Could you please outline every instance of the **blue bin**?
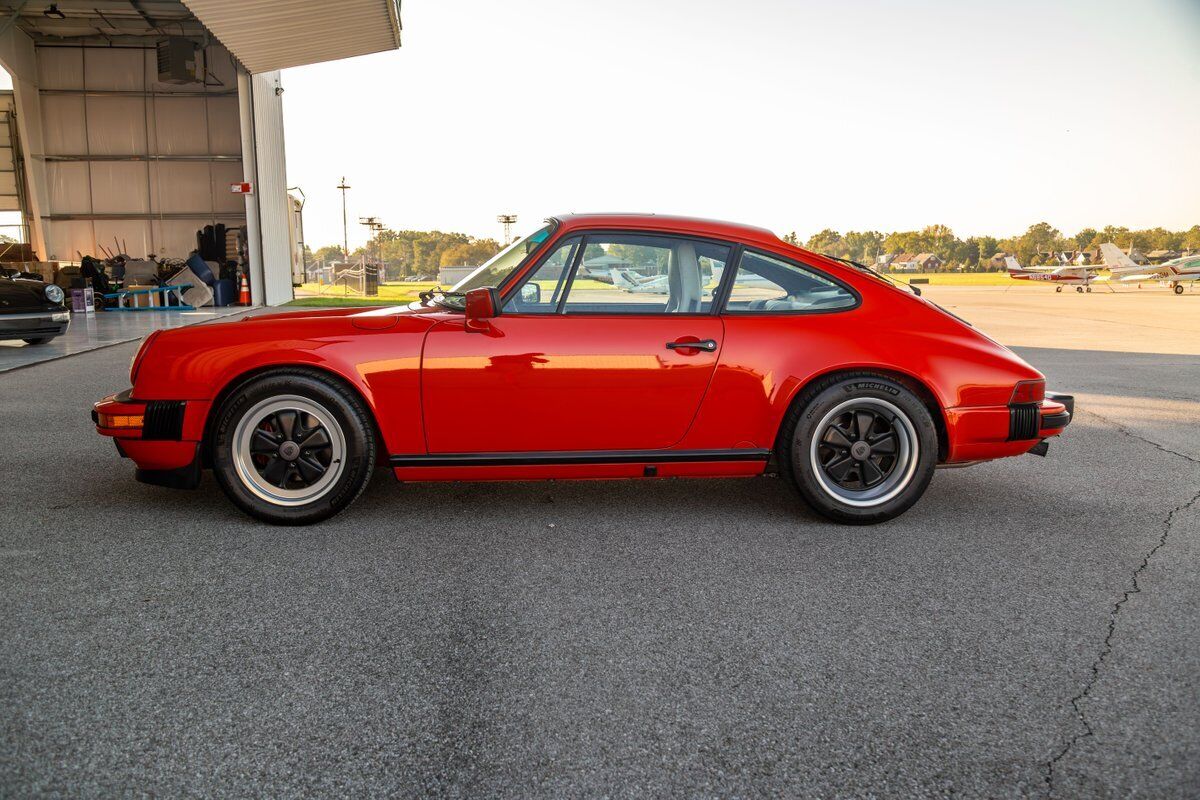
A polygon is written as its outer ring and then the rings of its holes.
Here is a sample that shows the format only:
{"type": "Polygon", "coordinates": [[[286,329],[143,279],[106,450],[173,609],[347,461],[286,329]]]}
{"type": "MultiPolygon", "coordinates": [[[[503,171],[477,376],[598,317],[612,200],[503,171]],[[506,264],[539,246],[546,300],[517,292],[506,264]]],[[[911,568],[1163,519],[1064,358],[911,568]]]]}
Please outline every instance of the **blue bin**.
{"type": "Polygon", "coordinates": [[[213,293],[213,302],[214,306],[222,307],[233,304],[237,299],[237,290],[236,283],[231,279],[221,279],[215,281],[211,286],[213,293]]]}
{"type": "Polygon", "coordinates": [[[187,265],[201,282],[211,287],[216,280],[216,276],[212,272],[207,263],[197,254],[193,252],[186,262],[187,265]]]}

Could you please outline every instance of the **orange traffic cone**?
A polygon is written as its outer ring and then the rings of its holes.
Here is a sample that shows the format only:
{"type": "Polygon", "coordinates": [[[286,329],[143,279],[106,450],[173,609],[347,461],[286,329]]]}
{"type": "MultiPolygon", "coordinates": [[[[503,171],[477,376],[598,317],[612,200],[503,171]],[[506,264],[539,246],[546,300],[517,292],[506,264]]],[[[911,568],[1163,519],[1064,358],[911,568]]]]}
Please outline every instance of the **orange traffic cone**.
{"type": "Polygon", "coordinates": [[[244,272],[241,276],[240,290],[239,295],[239,305],[247,306],[251,305],[251,296],[247,277],[244,272]]]}

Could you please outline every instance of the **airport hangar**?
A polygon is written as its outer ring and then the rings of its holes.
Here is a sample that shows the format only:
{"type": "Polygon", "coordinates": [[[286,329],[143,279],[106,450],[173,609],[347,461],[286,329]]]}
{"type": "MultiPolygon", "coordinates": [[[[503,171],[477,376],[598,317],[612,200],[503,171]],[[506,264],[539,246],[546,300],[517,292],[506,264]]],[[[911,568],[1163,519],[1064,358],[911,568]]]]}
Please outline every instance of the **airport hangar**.
{"type": "Polygon", "coordinates": [[[43,271],[118,247],[134,258],[161,257],[184,259],[197,247],[197,233],[207,225],[222,225],[238,234],[253,305],[276,305],[293,299],[293,265],[297,257],[294,202],[287,187],[280,75],[281,69],[399,48],[400,40],[399,0],[287,0],[65,0],[55,3],[8,0],[0,10],[0,64],[12,76],[14,121],[0,135],[0,191],[0,211],[20,211],[23,238],[43,271]]]}

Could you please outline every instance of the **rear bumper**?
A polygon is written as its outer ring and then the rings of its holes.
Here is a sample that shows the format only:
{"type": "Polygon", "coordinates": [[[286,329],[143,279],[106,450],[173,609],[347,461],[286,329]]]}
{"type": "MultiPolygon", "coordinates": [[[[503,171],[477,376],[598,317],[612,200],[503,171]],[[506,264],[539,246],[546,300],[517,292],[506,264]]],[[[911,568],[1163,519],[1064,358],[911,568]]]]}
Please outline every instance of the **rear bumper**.
{"type": "Polygon", "coordinates": [[[132,398],[130,389],[120,394],[107,397],[94,405],[91,415],[99,435],[113,438],[120,455],[133,461],[136,467],[135,477],[141,482],[175,488],[194,488],[199,484],[201,467],[200,444],[210,403],[206,401],[141,401],[132,398]]]}
{"type": "Polygon", "coordinates": [[[64,309],[56,311],[43,311],[0,314],[0,340],[16,339],[54,337],[64,334],[70,325],[70,312],[64,309]]]}
{"type": "Polygon", "coordinates": [[[1044,439],[1060,435],[1071,421],[1074,411],[1074,400],[1072,396],[1047,392],[1042,403],[1008,406],[951,408],[946,410],[949,447],[944,463],[950,464],[986,460],[1024,454],[1044,439]]]}

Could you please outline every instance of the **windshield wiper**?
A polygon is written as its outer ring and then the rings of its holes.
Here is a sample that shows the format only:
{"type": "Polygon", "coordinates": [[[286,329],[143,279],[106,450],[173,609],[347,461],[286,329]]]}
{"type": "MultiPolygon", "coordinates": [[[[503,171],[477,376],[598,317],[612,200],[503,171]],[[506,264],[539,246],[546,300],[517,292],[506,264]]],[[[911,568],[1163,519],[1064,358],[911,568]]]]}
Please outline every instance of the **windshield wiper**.
{"type": "Polygon", "coordinates": [[[910,291],[917,296],[921,296],[921,290],[917,287],[889,276],[859,262],[826,254],[821,254],[831,259],[848,265],[871,274],[896,286],[910,291]]]}
{"type": "Polygon", "coordinates": [[[439,289],[433,289],[419,292],[418,297],[422,304],[426,305],[430,303],[435,303],[444,307],[456,309],[460,307],[456,304],[441,302],[445,299],[455,297],[459,298],[465,297],[465,293],[461,292],[448,291],[439,289]]]}

